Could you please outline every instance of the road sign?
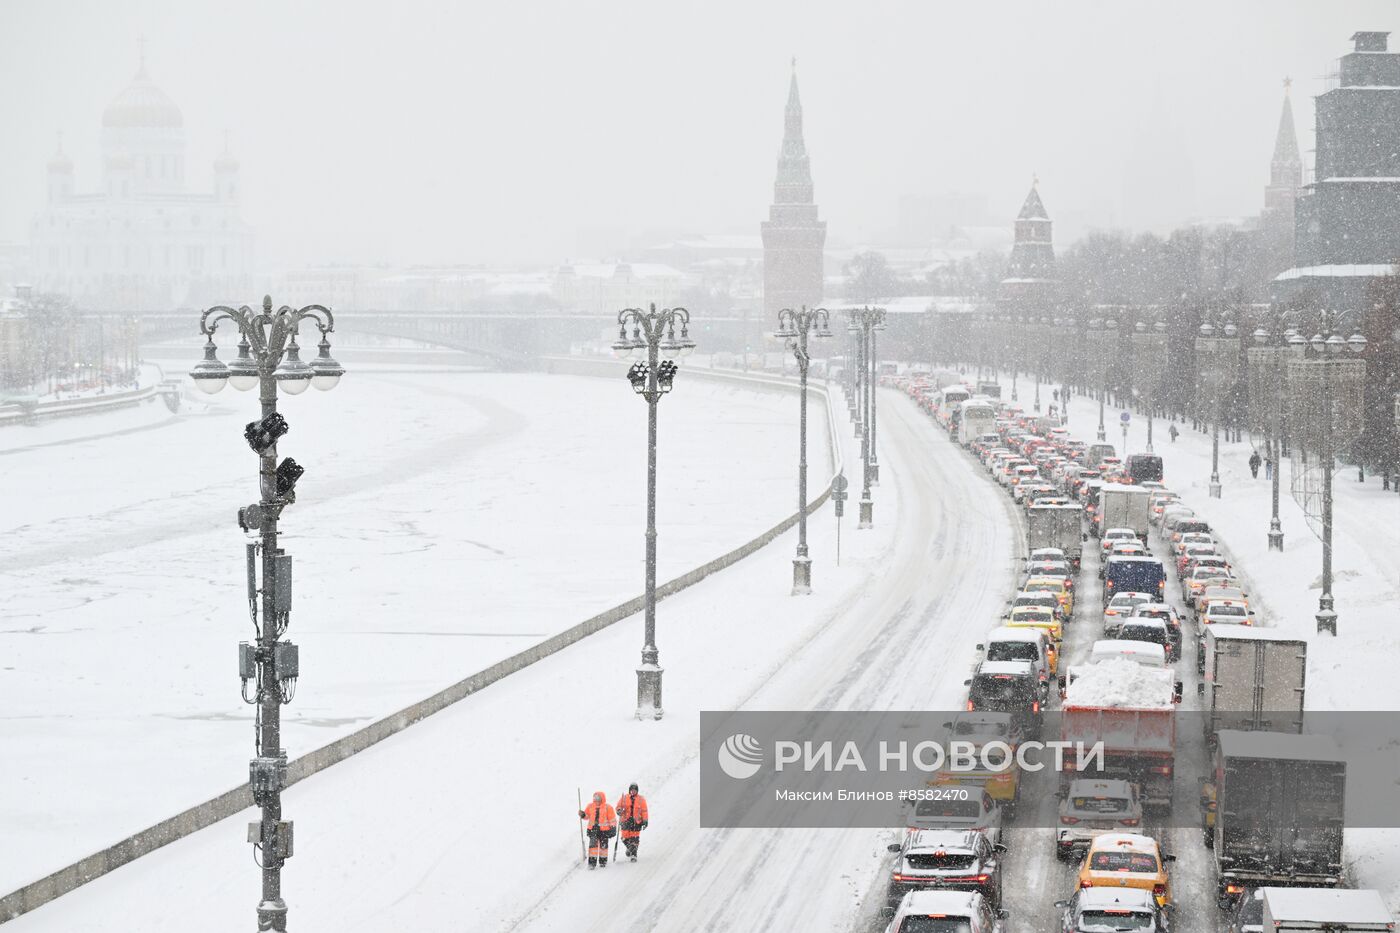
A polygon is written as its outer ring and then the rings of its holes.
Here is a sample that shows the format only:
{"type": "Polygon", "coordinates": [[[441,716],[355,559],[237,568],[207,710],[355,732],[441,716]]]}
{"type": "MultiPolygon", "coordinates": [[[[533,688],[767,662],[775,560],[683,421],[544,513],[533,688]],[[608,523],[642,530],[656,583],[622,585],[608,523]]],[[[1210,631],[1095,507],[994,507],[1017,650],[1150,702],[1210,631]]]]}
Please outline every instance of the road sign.
{"type": "Polygon", "coordinates": [[[843,474],[838,474],[833,478],[832,485],[832,497],[838,501],[841,501],[847,498],[848,481],[843,474]]]}
{"type": "Polygon", "coordinates": [[[1120,416],[1120,420],[1122,424],[1127,425],[1131,420],[1131,414],[1127,411],[1123,411],[1120,416]]]}

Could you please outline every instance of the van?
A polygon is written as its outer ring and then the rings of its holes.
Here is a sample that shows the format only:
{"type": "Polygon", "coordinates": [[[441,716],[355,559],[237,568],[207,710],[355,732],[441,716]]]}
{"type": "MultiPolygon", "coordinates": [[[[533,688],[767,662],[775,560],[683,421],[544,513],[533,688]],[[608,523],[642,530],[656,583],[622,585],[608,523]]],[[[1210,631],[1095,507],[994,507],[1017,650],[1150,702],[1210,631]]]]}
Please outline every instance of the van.
{"type": "Polygon", "coordinates": [[[1057,656],[1052,638],[1042,629],[1029,627],[1015,627],[1003,626],[991,630],[983,642],[977,646],[977,650],[982,651],[986,660],[997,661],[1029,661],[1036,669],[1042,682],[1047,684],[1057,670],[1057,656]]]}
{"type": "Polygon", "coordinates": [[[1089,446],[1086,451],[1084,459],[1084,464],[1089,467],[1096,469],[1105,457],[1113,457],[1117,454],[1113,445],[1104,443],[1096,443],[1089,446]]]}
{"type": "Polygon", "coordinates": [[[1163,478],[1163,462],[1160,456],[1152,454],[1132,454],[1127,458],[1126,471],[1131,481],[1135,484],[1139,484],[1147,482],[1160,482],[1163,478]]]}

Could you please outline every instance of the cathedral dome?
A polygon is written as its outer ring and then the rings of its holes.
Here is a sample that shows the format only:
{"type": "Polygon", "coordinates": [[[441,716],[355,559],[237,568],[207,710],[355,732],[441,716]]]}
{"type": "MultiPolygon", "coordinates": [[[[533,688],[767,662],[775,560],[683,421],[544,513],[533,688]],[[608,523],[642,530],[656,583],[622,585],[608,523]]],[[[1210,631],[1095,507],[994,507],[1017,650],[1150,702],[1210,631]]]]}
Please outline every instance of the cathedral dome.
{"type": "Polygon", "coordinates": [[[103,127],[178,128],[183,126],[182,112],[170,97],[152,83],[146,73],[143,65],[129,86],[113,99],[103,113],[103,127]]]}

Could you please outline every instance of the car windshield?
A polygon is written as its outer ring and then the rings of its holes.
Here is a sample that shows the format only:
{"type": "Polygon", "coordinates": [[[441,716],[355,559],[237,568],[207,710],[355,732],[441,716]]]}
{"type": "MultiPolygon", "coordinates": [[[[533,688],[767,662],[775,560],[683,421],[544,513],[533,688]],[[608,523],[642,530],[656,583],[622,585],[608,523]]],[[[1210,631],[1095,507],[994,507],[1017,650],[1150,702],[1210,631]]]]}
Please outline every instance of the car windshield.
{"type": "Polygon", "coordinates": [[[995,738],[1004,736],[1008,733],[1007,723],[985,720],[958,720],[954,727],[954,734],[958,736],[982,736],[995,738]]]}
{"type": "Polygon", "coordinates": [[[1236,606],[1217,606],[1211,608],[1209,614],[1213,616],[1244,616],[1248,613],[1244,607],[1236,606]]]}
{"type": "Polygon", "coordinates": [[[975,862],[975,856],[968,852],[948,852],[941,850],[933,852],[912,852],[905,855],[910,868],[917,870],[940,871],[958,871],[972,868],[975,862]]]}
{"type": "Polygon", "coordinates": [[[1094,852],[1090,859],[1090,870],[1095,871],[1146,873],[1156,873],[1158,869],[1156,856],[1148,853],[1113,851],[1094,852]]]}
{"type": "Polygon", "coordinates": [[[1131,596],[1123,594],[1118,594],[1113,597],[1110,602],[1110,606],[1116,608],[1127,608],[1131,609],[1150,601],[1146,598],[1141,596],[1131,596]]]}
{"type": "Polygon", "coordinates": [[[975,677],[971,686],[969,697],[975,704],[999,706],[1006,705],[1012,706],[1023,705],[1033,697],[1030,685],[1017,676],[1008,674],[980,674],[975,677]]]}
{"type": "Polygon", "coordinates": [[[996,661],[1030,661],[1034,662],[1039,660],[1039,654],[1036,644],[1029,642],[1007,641],[1005,642],[994,642],[988,646],[987,660],[996,661]]]}
{"type": "Polygon", "coordinates": [[[977,799],[944,799],[942,800],[927,800],[919,801],[915,810],[916,817],[926,819],[973,820],[981,814],[981,801],[977,799]]]}
{"type": "Polygon", "coordinates": [[[968,919],[960,917],[932,916],[906,916],[900,926],[899,933],[972,933],[972,928],[968,919]]]}
{"type": "Polygon", "coordinates": [[[1126,910],[1085,910],[1080,915],[1080,919],[1076,929],[1082,933],[1101,933],[1144,930],[1152,930],[1153,918],[1149,912],[1126,910]]]}
{"type": "Polygon", "coordinates": [[[1109,814],[1128,812],[1130,808],[1128,800],[1124,798],[1101,796],[1076,796],[1071,798],[1073,810],[1109,814]]]}
{"type": "Polygon", "coordinates": [[[1063,589],[1063,583],[1048,581],[1032,581],[1026,585],[1025,590],[1028,592],[1055,592],[1063,589]]]}
{"type": "Polygon", "coordinates": [[[1165,637],[1162,629],[1158,627],[1137,625],[1123,625],[1120,630],[1121,639],[1162,643],[1165,637]]]}

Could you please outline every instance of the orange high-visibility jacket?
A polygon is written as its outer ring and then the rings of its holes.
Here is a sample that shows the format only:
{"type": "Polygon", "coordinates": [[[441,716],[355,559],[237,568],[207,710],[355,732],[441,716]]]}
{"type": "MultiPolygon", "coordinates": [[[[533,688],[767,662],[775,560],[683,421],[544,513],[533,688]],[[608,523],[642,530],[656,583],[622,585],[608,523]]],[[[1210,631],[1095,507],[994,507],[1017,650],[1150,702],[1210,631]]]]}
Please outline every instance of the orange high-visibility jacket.
{"type": "Polygon", "coordinates": [[[616,816],[614,808],[606,802],[605,796],[600,792],[596,792],[592,801],[584,808],[584,818],[587,822],[587,829],[591,830],[598,829],[604,831],[610,831],[614,829],[616,824],[616,816]]]}
{"type": "Polygon", "coordinates": [[[616,811],[618,817],[622,824],[621,834],[623,838],[630,838],[638,836],[640,831],[636,826],[641,823],[649,821],[649,813],[646,799],[639,794],[634,798],[629,794],[625,793],[619,797],[616,811]]]}

